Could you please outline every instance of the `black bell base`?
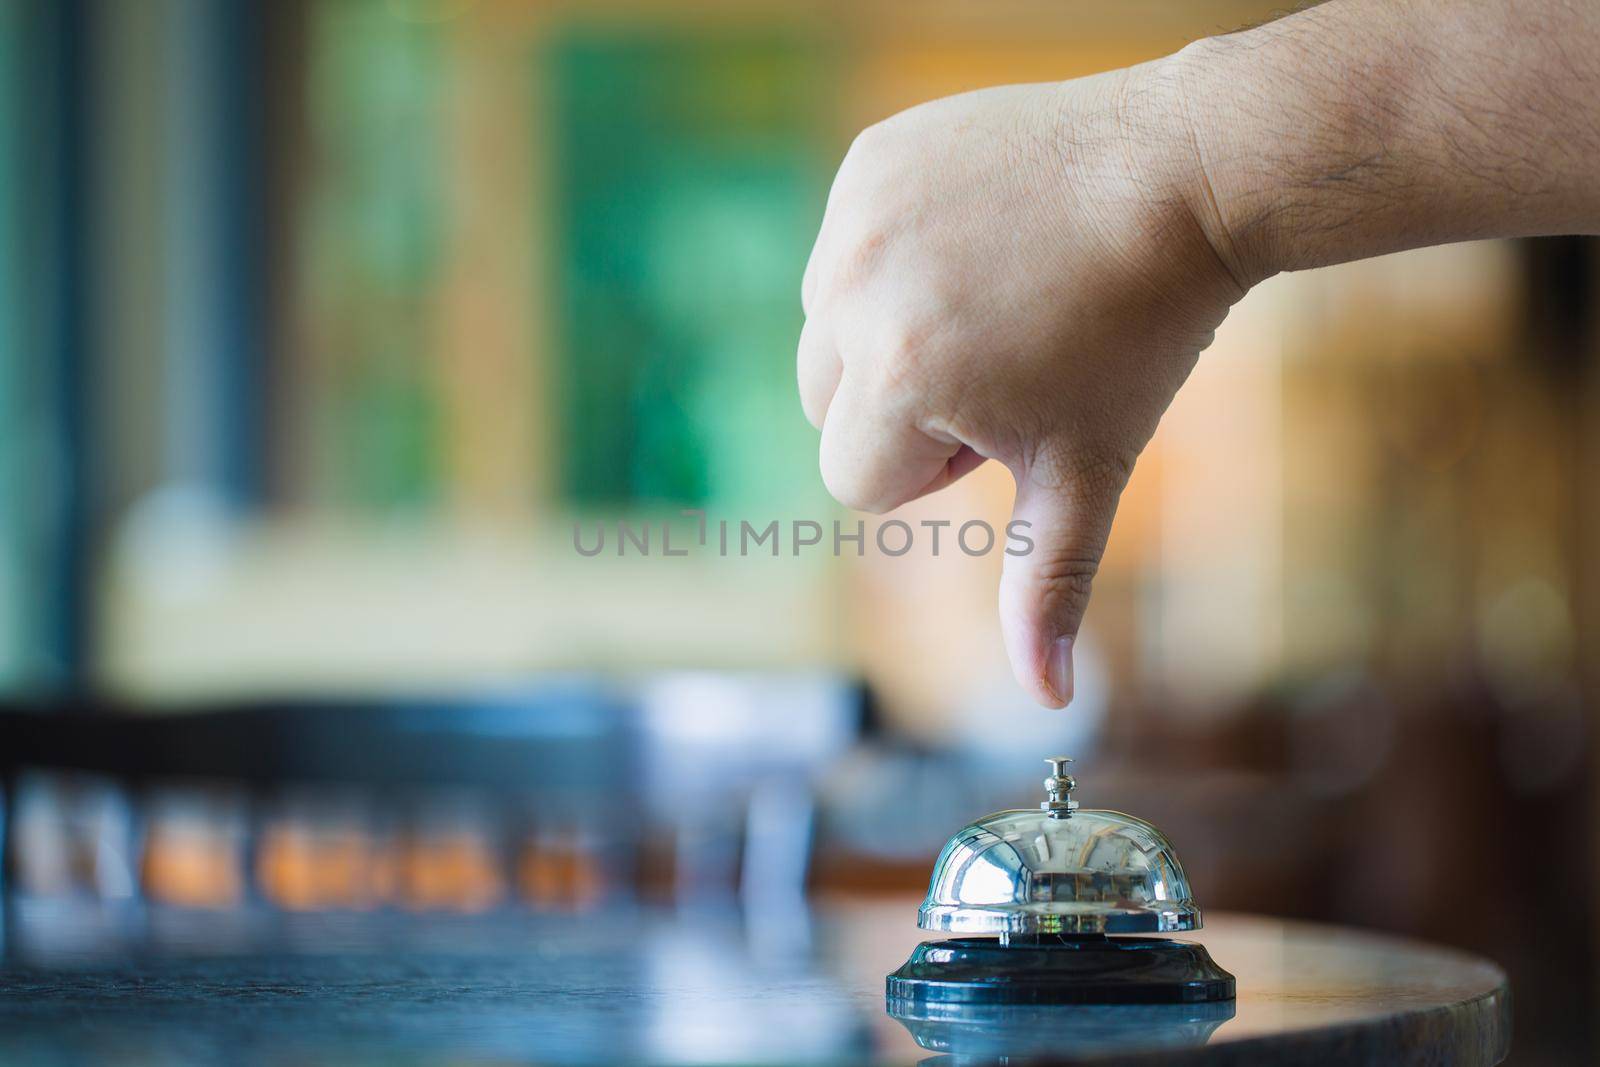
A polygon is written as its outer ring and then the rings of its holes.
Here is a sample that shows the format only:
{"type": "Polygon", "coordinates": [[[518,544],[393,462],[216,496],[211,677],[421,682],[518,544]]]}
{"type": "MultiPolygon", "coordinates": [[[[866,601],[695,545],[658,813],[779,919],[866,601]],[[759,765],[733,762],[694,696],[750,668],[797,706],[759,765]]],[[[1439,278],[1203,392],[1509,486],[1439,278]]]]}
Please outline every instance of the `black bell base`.
{"type": "Polygon", "coordinates": [[[1159,1004],[1228,1001],[1235,998],[1235,978],[1215,964],[1203,945],[1156,938],[1046,935],[1002,945],[997,938],[967,937],[921,943],[902,967],[887,977],[887,995],[891,1009],[912,1010],[926,1004],[1159,1004]]]}

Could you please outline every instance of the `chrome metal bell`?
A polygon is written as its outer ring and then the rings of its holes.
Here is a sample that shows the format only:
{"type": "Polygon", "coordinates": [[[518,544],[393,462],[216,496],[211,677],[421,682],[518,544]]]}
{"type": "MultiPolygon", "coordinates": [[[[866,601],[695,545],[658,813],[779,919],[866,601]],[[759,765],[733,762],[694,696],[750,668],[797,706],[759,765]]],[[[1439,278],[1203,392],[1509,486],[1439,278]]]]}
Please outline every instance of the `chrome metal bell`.
{"type": "Polygon", "coordinates": [[[1065,770],[1068,757],[1050,757],[1053,773],[1044,781],[1047,797],[1038,810],[1007,810],[990,814],[964,827],[946,844],[935,864],[926,899],[919,910],[918,924],[922,929],[969,934],[1081,934],[1173,932],[1200,929],[1203,920],[1171,843],[1156,827],[1141,819],[1115,811],[1083,809],[1070,797],[1077,783],[1065,770]]]}
{"type": "Polygon", "coordinates": [[[1202,945],[1151,937],[1106,936],[1187,931],[1202,927],[1202,916],[1170,841],[1149,822],[1119,812],[1081,808],[1072,797],[1077,782],[1066,771],[1067,757],[1051,757],[1052,774],[1045,780],[1046,799],[1037,810],[1018,809],[995,812],[959,830],[939,855],[917,920],[920,928],[966,935],[920,944],[906,963],[886,979],[889,1013],[903,1020],[926,1019],[930,1005],[1212,1003],[1234,999],[1235,978],[1215,964],[1202,945]]]}

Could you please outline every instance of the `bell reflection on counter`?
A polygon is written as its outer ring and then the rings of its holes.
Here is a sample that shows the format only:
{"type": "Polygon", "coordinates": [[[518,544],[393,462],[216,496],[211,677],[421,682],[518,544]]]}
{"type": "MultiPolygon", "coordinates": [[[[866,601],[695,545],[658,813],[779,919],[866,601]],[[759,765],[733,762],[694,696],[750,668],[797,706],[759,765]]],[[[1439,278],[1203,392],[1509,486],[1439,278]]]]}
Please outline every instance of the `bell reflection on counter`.
{"type": "Polygon", "coordinates": [[[1203,946],[1164,938],[1119,936],[1200,929],[1203,919],[1170,842],[1151,824],[1119,812],[1082,809],[1071,797],[1077,782],[1065,772],[1066,757],[1051,757],[1052,774],[1044,781],[1047,797],[1038,809],[994,812],[957,832],[939,855],[918,920],[920,928],[966,935],[918,945],[907,962],[887,978],[889,1012],[902,1020],[928,1021],[930,1008],[937,1005],[1198,1004],[1233,1000],[1235,978],[1215,964],[1203,946]]]}
{"type": "Polygon", "coordinates": [[[905,1002],[889,1013],[907,1029],[920,1048],[964,1059],[970,1058],[983,1061],[1048,1058],[1069,1050],[1077,1057],[1104,1051],[1124,1051],[1133,1043],[1146,1050],[1204,1046],[1218,1027],[1235,1016],[1235,1001],[1231,1000],[1184,1004],[1079,1005],[1065,1011],[1058,1005],[924,1003],[914,1007],[905,1002]]]}

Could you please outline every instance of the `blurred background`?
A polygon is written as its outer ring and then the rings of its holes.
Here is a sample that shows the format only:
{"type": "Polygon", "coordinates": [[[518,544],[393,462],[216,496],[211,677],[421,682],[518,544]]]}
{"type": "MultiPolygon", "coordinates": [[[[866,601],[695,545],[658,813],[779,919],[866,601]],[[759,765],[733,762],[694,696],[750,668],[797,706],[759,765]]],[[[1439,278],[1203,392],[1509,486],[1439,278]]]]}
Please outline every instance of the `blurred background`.
{"type": "MultiPolygon", "coordinates": [[[[61,939],[114,938],[147,909],[591,910],[609,901],[823,900],[919,893],[938,847],[962,823],[995,807],[1033,803],[1051,751],[1075,754],[1083,803],[1138,813],[1171,833],[1204,905],[1386,928],[1484,952],[1511,970],[1518,1012],[1516,1062],[1550,1062],[1587,1044],[1596,986],[1593,735],[1600,594],[1600,417],[1594,244],[1576,239],[1464,244],[1268,281],[1235,309],[1141,461],[1125,496],[1079,652],[1078,700],[1066,715],[1036,710],[1009,675],[994,613],[1000,554],[792,555],[578,556],[573,523],[715,519],[856,521],[825,494],[793,381],[799,282],[832,174],[856,130],[915,102],[984,85],[1069,77],[1154,57],[1273,12],[1253,2],[648,2],[644,0],[0,0],[0,641],[9,951],[46,953],[61,939]],[[51,920],[89,902],[107,926],[51,920]]],[[[988,468],[896,518],[1006,523],[1010,477],[988,468]]]]}

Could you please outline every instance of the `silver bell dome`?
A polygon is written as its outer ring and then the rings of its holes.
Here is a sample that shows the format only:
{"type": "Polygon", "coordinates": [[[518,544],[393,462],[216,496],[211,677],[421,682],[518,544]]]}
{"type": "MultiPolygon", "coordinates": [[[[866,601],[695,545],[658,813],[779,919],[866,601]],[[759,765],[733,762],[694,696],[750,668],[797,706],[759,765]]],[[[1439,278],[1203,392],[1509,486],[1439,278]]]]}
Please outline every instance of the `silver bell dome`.
{"type": "Polygon", "coordinates": [[[1138,818],[1115,811],[1080,809],[1070,795],[1077,783],[1065,772],[1066,757],[1052,757],[1053,774],[1045,780],[1047,799],[1038,810],[1015,809],[992,813],[963,828],[947,843],[937,860],[917,924],[924,929],[966,934],[1107,934],[1188,931],[1202,927],[1202,917],[1171,843],[1156,827],[1138,818]]]}

